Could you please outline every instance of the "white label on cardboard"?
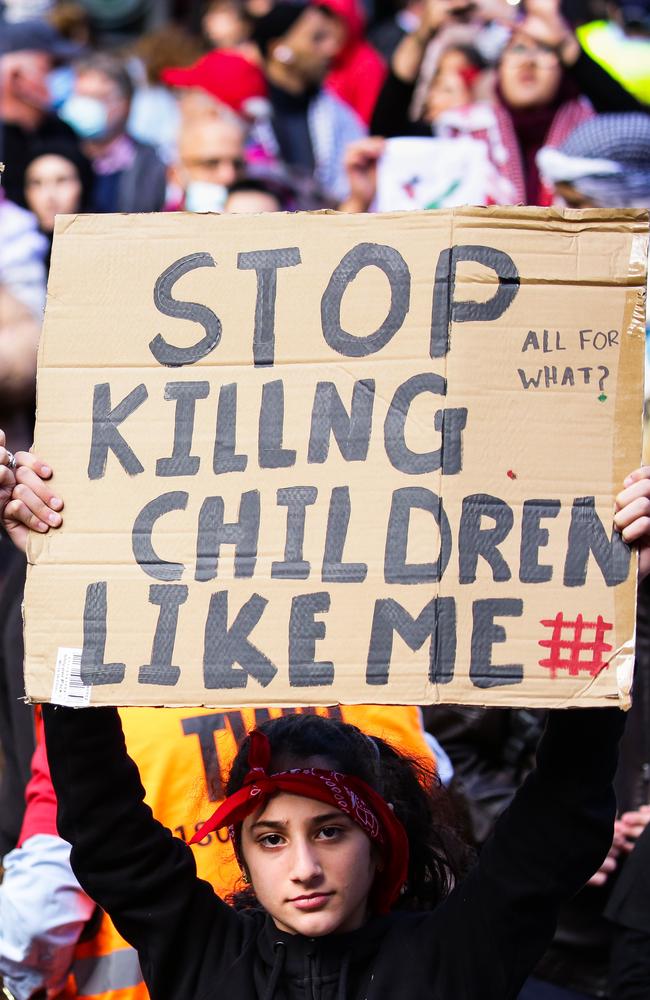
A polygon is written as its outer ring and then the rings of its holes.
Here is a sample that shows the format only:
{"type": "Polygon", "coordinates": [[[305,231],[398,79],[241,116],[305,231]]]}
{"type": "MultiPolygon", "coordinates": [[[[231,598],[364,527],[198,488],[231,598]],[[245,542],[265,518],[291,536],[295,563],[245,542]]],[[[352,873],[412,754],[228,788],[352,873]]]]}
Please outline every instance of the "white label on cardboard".
{"type": "Polygon", "coordinates": [[[81,648],[65,647],[58,647],[51,699],[53,704],[71,707],[84,707],[89,705],[90,699],[91,687],[83,684],[81,678],[81,648]]]}

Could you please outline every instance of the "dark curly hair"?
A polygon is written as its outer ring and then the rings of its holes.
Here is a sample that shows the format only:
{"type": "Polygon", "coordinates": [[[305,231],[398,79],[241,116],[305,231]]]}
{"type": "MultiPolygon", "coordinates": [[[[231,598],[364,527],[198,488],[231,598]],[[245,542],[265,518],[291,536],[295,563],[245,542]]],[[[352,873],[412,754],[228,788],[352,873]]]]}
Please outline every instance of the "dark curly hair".
{"type": "MultiPolygon", "coordinates": [[[[258,728],[268,736],[271,747],[271,773],[304,766],[307,759],[317,757],[326,759],[328,767],[363,780],[392,804],[396,815],[405,827],[409,842],[409,863],[406,887],[395,908],[417,910],[432,909],[448,895],[457,880],[464,874],[471,860],[470,850],[457,835],[454,813],[449,799],[429,761],[405,755],[380,738],[367,736],[354,725],[312,714],[285,716],[267,721],[258,728]]],[[[249,737],[242,742],[232,765],[226,788],[227,796],[241,788],[248,769],[249,737]]],[[[245,887],[229,896],[229,902],[239,909],[258,905],[251,885],[245,887]]],[[[237,841],[234,848],[240,859],[240,846],[237,841]]]]}

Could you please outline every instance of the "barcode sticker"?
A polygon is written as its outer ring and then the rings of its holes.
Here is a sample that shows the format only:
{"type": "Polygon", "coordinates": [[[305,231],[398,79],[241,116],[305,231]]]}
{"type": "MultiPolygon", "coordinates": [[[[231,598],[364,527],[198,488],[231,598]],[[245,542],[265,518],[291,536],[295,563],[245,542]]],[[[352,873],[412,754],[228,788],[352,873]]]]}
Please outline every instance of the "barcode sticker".
{"type": "Polygon", "coordinates": [[[68,647],[58,647],[51,698],[51,703],[71,707],[82,707],[90,704],[91,687],[83,684],[81,678],[81,649],[68,647]]]}

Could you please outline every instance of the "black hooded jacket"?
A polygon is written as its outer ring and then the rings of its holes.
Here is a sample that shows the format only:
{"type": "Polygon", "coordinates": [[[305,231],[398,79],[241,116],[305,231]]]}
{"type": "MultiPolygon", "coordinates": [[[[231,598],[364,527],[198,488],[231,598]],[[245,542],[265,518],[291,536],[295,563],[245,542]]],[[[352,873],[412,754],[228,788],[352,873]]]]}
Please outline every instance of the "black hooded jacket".
{"type": "Polygon", "coordinates": [[[137,769],[127,756],[117,711],[107,708],[80,710],[43,706],[52,779],[59,800],[59,834],[72,843],[72,866],[84,890],[108,912],[120,933],[138,950],[144,977],[153,1000],[462,1000],[507,1000],[514,997],[552,937],[558,903],[575,893],[597,868],[611,845],[615,807],[612,783],[623,716],[616,708],[552,713],[538,752],[538,764],[497,824],[474,869],[432,913],[394,913],[373,918],[356,932],[311,939],[278,931],[264,911],[235,911],[218,898],[209,884],[197,878],[192,850],[157,823],[145,803],[137,769]]]}

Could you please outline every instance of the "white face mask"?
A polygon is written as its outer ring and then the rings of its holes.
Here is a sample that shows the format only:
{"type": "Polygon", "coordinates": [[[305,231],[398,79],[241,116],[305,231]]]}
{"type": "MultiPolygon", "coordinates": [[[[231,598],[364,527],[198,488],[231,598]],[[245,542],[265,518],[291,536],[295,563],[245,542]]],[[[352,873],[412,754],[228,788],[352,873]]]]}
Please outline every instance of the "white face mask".
{"type": "Polygon", "coordinates": [[[64,103],[59,112],[59,117],[65,122],[70,125],[81,139],[98,139],[104,137],[108,130],[108,114],[105,104],[101,101],[94,98],[82,95],[72,94],[64,103]]]}
{"type": "Polygon", "coordinates": [[[192,212],[222,212],[228,193],[225,186],[208,182],[198,181],[191,181],[187,187],[185,195],[185,210],[192,212]]]}

